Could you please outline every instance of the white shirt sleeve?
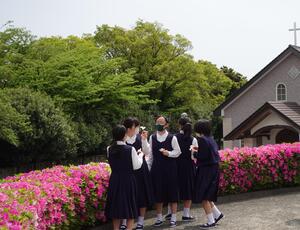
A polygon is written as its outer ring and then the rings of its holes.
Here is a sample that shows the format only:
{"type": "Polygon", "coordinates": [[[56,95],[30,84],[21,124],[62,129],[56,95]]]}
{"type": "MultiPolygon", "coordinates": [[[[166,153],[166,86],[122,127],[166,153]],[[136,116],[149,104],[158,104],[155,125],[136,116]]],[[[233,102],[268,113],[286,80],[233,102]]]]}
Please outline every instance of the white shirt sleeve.
{"type": "Polygon", "coordinates": [[[181,154],[181,150],[176,137],[174,136],[173,135],[172,142],[172,146],[173,150],[171,151],[169,151],[169,157],[176,158],[181,154]]]}
{"type": "Polygon", "coordinates": [[[107,149],[107,159],[109,156],[109,150],[110,146],[108,146],[107,149]]]}
{"type": "MultiPolygon", "coordinates": [[[[194,147],[198,147],[198,142],[196,138],[193,138],[192,144],[194,147]]],[[[193,155],[193,151],[191,151],[191,159],[194,160],[195,160],[195,159],[193,155]]]]}
{"type": "Polygon", "coordinates": [[[152,136],[150,136],[149,141],[148,148],[149,146],[148,150],[148,154],[146,158],[146,161],[148,165],[149,170],[151,170],[151,168],[153,163],[153,159],[152,144],[152,136]]]}
{"type": "Polygon", "coordinates": [[[196,147],[198,147],[198,142],[196,138],[193,138],[193,140],[192,145],[196,147]]]}
{"type": "Polygon", "coordinates": [[[146,139],[144,139],[146,140],[142,139],[142,152],[146,155],[144,156],[148,156],[150,154],[151,150],[151,149],[150,145],[146,139]]]}
{"type": "Polygon", "coordinates": [[[138,155],[134,147],[132,147],[132,152],[131,157],[132,155],[132,160],[133,170],[136,170],[141,168],[143,161],[143,154],[140,154],[138,155]]]}

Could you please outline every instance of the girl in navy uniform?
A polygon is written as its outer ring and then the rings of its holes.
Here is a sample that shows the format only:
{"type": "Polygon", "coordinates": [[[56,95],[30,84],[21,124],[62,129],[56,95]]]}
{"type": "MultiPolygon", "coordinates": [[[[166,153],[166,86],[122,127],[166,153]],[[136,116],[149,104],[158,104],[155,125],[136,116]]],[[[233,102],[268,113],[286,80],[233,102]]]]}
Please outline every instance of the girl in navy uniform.
{"type": "Polygon", "coordinates": [[[183,201],[184,207],[182,219],[184,221],[191,221],[195,219],[190,215],[190,210],[192,202],[192,198],[194,189],[195,171],[195,166],[191,150],[191,146],[198,147],[197,139],[192,136],[192,126],[191,121],[188,117],[186,113],[183,113],[178,121],[180,128],[180,132],[176,135],[182,154],[177,158],[178,174],[179,189],[180,199],[183,201]]]}
{"type": "Polygon", "coordinates": [[[195,185],[195,189],[193,203],[201,203],[204,209],[207,216],[208,222],[199,226],[203,229],[214,227],[219,220],[223,218],[223,215],[213,203],[217,201],[217,197],[219,182],[219,163],[220,159],[218,151],[218,147],[215,141],[211,135],[211,129],[210,122],[206,120],[200,120],[195,124],[194,129],[197,135],[198,147],[193,147],[193,151],[195,151],[194,156],[197,160],[197,167],[195,185]]]}
{"type": "Polygon", "coordinates": [[[149,161],[151,166],[151,174],[155,201],[156,205],[157,219],[154,225],[155,227],[163,225],[162,213],[163,203],[170,203],[172,213],[170,223],[170,227],[176,227],[176,219],[177,205],[179,198],[179,192],[177,176],[177,168],[176,159],[181,153],[176,136],[169,134],[166,129],[168,126],[168,121],[164,116],[159,116],[156,120],[156,126],[157,132],[151,136],[149,141],[151,149],[151,152],[149,156],[149,161]]]}
{"type": "MultiPolygon", "coordinates": [[[[145,156],[148,156],[150,152],[149,144],[147,138],[147,133],[148,132],[144,131],[139,135],[140,127],[140,123],[137,118],[132,118],[128,117],[130,118],[125,119],[123,123],[126,129],[126,136],[127,134],[126,144],[134,147],[138,153],[143,152],[144,154],[142,167],[138,170],[135,171],[135,176],[137,184],[137,192],[138,190],[137,198],[137,203],[139,210],[139,215],[137,223],[136,230],[140,230],[143,229],[144,223],[144,219],[146,212],[146,207],[150,207],[154,204],[154,200],[152,187],[152,183],[148,166],[145,156]]],[[[122,228],[126,227],[123,222],[122,228]]]]}
{"type": "Polygon", "coordinates": [[[137,189],[136,180],[134,174],[134,170],[137,170],[141,168],[143,161],[143,155],[142,153],[138,155],[136,151],[133,147],[126,145],[125,141],[126,133],[126,127],[119,125],[114,128],[112,132],[113,136],[113,143],[108,149],[108,159],[112,172],[110,178],[106,206],[106,216],[113,220],[113,226],[114,230],[118,230],[120,225],[120,219],[127,219],[127,229],[132,230],[134,219],[138,217],[137,200],[137,189]]]}

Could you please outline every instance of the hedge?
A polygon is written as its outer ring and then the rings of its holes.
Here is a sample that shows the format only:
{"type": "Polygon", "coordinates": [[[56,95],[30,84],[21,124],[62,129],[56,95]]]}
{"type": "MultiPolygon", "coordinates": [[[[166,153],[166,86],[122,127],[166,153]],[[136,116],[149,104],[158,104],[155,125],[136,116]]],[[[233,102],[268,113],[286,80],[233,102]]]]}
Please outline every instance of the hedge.
{"type": "MultiPolygon", "coordinates": [[[[56,228],[63,229],[77,229],[83,226],[92,225],[106,221],[104,213],[106,193],[108,186],[110,173],[110,169],[108,163],[89,163],[91,164],[76,166],[56,166],[52,168],[17,175],[12,177],[8,177],[0,181],[0,229],[52,229],[56,228]]],[[[252,191],[262,189],[299,185],[300,183],[300,143],[291,144],[269,145],[255,148],[243,147],[245,148],[226,149],[220,151],[221,161],[220,166],[221,170],[220,181],[220,195],[252,191]]]]}

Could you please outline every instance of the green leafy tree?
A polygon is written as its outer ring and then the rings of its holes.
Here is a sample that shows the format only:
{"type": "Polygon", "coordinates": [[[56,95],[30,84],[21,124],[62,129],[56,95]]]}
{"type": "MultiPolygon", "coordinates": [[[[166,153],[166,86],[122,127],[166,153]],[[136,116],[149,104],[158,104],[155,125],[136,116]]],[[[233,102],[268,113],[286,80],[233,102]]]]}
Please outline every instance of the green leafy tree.
{"type": "MultiPolygon", "coordinates": [[[[44,94],[38,92],[34,92],[28,89],[20,88],[13,89],[2,89],[0,92],[1,100],[7,108],[13,108],[15,115],[18,119],[21,127],[25,126],[25,131],[14,126],[11,126],[11,132],[15,133],[15,138],[10,139],[3,137],[2,138],[7,140],[14,144],[14,139],[18,140],[18,150],[25,155],[19,157],[24,161],[32,161],[37,162],[43,160],[55,160],[64,159],[67,157],[73,157],[76,153],[78,141],[74,126],[66,114],[59,108],[58,108],[50,97],[44,94]]],[[[8,137],[13,136],[9,133],[8,137]]]]}
{"type": "Polygon", "coordinates": [[[26,54],[31,45],[35,38],[29,31],[24,28],[15,28],[9,22],[4,31],[0,31],[0,87],[4,87],[10,84],[13,78],[18,77],[18,70],[22,68],[22,64],[26,58],[26,54]]]}
{"type": "Polygon", "coordinates": [[[47,158],[50,154],[38,147],[45,145],[43,137],[35,139],[38,128],[28,114],[42,113],[44,108],[38,102],[33,107],[33,100],[39,93],[47,105],[58,110],[64,124],[68,124],[65,136],[69,135],[70,142],[65,153],[58,146],[50,151],[57,151],[56,156],[67,157],[75,154],[84,155],[103,152],[110,141],[110,131],[112,126],[121,122],[126,116],[138,116],[148,129],[152,129],[154,116],[162,113],[170,117],[172,122],[171,127],[176,130],[175,124],[181,112],[187,112],[195,120],[201,118],[212,118],[212,111],[219,104],[235,89],[242,85],[243,77],[231,69],[223,67],[220,71],[214,64],[207,61],[195,61],[188,52],[192,47],[191,42],[181,35],[173,35],[159,23],[152,23],[139,20],[132,29],[127,29],[105,25],[98,27],[94,35],[85,34],[81,37],[74,36],[37,38],[24,28],[16,28],[10,25],[0,32],[0,88],[5,88],[0,107],[9,117],[0,112],[0,122],[7,125],[0,129],[0,138],[21,149],[28,153],[33,150],[35,159],[47,158]],[[24,94],[16,93],[17,101],[24,105],[16,107],[11,101],[13,97],[7,92],[24,87],[29,88],[30,93],[21,89],[24,94]],[[24,145],[24,137],[30,145],[24,145]],[[27,102],[29,110],[24,109],[27,102]]]}
{"type": "Polygon", "coordinates": [[[23,133],[28,133],[28,134],[32,132],[28,118],[25,114],[21,114],[10,104],[10,100],[5,93],[1,90],[0,93],[0,139],[1,139],[17,147],[20,145],[20,140],[19,136],[23,133]]]}
{"type": "Polygon", "coordinates": [[[237,72],[233,69],[226,66],[222,66],[221,69],[224,74],[232,81],[232,86],[228,95],[226,96],[229,96],[234,92],[241,87],[247,82],[247,78],[241,74],[237,72]]]}

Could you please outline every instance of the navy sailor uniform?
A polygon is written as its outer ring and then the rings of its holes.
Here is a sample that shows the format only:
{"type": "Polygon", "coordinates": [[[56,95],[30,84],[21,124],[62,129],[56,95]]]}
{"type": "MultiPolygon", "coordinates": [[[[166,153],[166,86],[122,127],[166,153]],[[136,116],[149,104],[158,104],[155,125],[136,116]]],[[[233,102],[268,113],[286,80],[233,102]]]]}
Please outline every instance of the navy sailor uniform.
{"type": "Polygon", "coordinates": [[[146,161],[145,156],[149,154],[148,145],[149,145],[147,141],[148,140],[142,140],[141,136],[142,135],[138,134],[126,140],[126,144],[134,147],[137,151],[141,149],[145,155],[143,158],[143,163],[140,169],[136,170],[134,173],[136,179],[137,185],[137,204],[139,208],[150,207],[154,204],[154,199],[152,187],[152,183],[150,173],[147,162],[146,161]]]}
{"type": "Polygon", "coordinates": [[[197,139],[191,136],[185,137],[183,133],[181,132],[177,134],[176,135],[182,154],[177,158],[178,175],[178,179],[179,189],[180,200],[192,200],[194,188],[195,172],[196,168],[194,163],[192,159],[192,154],[190,148],[191,145],[198,147],[197,139]]]}
{"type": "Polygon", "coordinates": [[[218,151],[218,147],[215,141],[212,137],[203,136],[197,138],[198,142],[198,152],[194,154],[194,157],[197,158],[197,167],[195,183],[194,197],[193,202],[196,203],[200,203],[205,200],[216,202],[217,200],[217,196],[219,184],[219,163],[220,159],[218,151]]]}
{"type": "Polygon", "coordinates": [[[137,188],[136,179],[134,175],[134,170],[139,169],[142,165],[142,157],[137,155],[136,150],[132,147],[125,144],[126,142],[118,141],[116,146],[113,147],[117,149],[115,149],[113,153],[109,147],[108,150],[108,160],[112,171],[110,176],[108,192],[107,197],[106,208],[105,212],[107,217],[111,219],[132,219],[137,218],[138,214],[137,201],[137,188]]]}
{"type": "Polygon", "coordinates": [[[158,133],[151,135],[149,142],[151,147],[150,162],[152,163],[151,172],[152,182],[153,186],[154,198],[156,203],[171,203],[178,202],[179,200],[178,174],[177,169],[176,159],[181,153],[176,137],[166,131],[162,136],[158,133]],[[160,151],[161,147],[169,151],[169,156],[164,156],[160,151]]]}

